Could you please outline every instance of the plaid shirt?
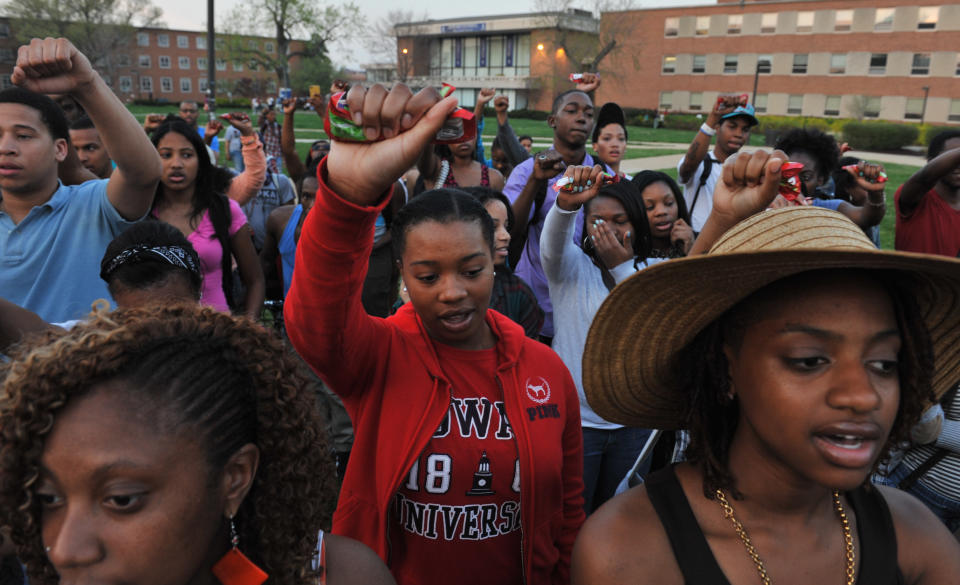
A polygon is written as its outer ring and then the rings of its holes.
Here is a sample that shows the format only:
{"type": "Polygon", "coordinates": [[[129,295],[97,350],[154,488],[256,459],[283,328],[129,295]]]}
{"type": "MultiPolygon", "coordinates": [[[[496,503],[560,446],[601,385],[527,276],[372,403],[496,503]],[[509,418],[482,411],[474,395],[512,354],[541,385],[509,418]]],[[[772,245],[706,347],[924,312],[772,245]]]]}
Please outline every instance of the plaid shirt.
{"type": "Polygon", "coordinates": [[[499,266],[496,271],[489,307],[508,317],[523,327],[528,338],[537,339],[544,321],[544,312],[539,305],[533,291],[522,279],[515,275],[507,267],[499,266]]]}
{"type": "Polygon", "coordinates": [[[281,126],[275,121],[273,122],[264,122],[260,130],[260,138],[264,148],[264,152],[267,157],[273,157],[277,160],[278,166],[282,159],[281,136],[281,126]]]}

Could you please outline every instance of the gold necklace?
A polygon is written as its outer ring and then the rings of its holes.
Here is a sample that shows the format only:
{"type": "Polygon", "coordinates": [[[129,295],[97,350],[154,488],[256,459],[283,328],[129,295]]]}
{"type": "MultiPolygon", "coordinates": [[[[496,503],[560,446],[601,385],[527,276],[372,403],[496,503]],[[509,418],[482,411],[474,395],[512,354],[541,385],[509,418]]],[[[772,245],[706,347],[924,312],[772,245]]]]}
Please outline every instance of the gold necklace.
{"type": "MultiPolygon", "coordinates": [[[[763,585],[770,585],[771,581],[764,564],[746,531],[740,521],[735,518],[733,509],[721,489],[717,489],[715,493],[718,502],[723,510],[723,516],[731,521],[736,533],[743,543],[748,553],[756,567],[763,585]]],[[[855,585],[855,570],[856,558],[853,540],[848,519],[841,502],[838,490],[832,492],[834,508],[841,522],[845,547],[846,569],[845,568],[846,585],[855,585]]]]}

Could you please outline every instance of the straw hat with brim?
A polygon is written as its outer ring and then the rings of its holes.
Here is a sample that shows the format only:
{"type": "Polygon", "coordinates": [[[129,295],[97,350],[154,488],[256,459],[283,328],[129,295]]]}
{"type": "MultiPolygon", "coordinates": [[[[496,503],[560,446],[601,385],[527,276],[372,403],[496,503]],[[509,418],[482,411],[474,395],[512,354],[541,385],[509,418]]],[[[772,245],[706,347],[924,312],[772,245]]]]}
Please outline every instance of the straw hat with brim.
{"type": "Polygon", "coordinates": [[[678,362],[680,353],[703,329],[749,295],[775,281],[806,271],[828,269],[875,269],[903,271],[903,282],[916,298],[936,352],[932,386],[938,398],[960,380],[960,261],[942,256],[879,251],[855,224],[837,212],[813,207],[795,207],[760,213],[738,224],[721,237],[707,255],[667,261],[647,268],[618,285],[603,303],[590,328],[583,357],[583,385],[589,404],[598,415],[612,422],[645,428],[676,429],[683,425],[685,397],[678,392],[675,373],[686,366],[678,362]]]}

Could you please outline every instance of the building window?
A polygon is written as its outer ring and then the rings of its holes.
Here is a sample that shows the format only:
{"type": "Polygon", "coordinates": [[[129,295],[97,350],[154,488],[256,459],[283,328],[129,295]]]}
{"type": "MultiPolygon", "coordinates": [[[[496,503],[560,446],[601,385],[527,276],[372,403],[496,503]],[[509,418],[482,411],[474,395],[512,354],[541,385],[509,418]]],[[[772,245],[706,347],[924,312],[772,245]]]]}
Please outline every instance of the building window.
{"type": "Polygon", "coordinates": [[[171,68],[171,60],[169,56],[158,56],[158,63],[159,67],[163,69],[167,69],[171,68]]]}
{"type": "Polygon", "coordinates": [[[875,13],[874,24],[874,31],[891,31],[893,26],[893,21],[895,12],[895,8],[877,8],[875,13]]]}
{"type": "Polygon", "coordinates": [[[728,18],[727,30],[727,34],[732,35],[740,35],[742,31],[743,15],[729,15],[728,18]]]}
{"type": "Polygon", "coordinates": [[[202,70],[206,70],[208,65],[207,58],[205,57],[198,57],[197,60],[197,69],[202,70]]]}
{"type": "Polygon", "coordinates": [[[140,68],[151,68],[151,57],[148,55],[138,55],[138,64],[140,68]]]}
{"type": "Polygon", "coordinates": [[[830,66],[829,73],[833,75],[841,75],[845,73],[847,54],[831,54],[830,61],[830,66]]]}
{"type": "Polygon", "coordinates": [[[234,61],[233,64],[233,71],[236,72],[242,72],[244,68],[243,67],[243,63],[239,61],[234,61]]]}
{"type": "Polygon", "coordinates": [[[197,49],[207,49],[207,40],[205,36],[196,36],[195,39],[195,45],[197,49]]]}
{"type": "Polygon", "coordinates": [[[826,98],[824,110],[824,116],[839,116],[840,112],[841,96],[827,96],[826,98]]]}
{"type": "Polygon", "coordinates": [[[265,42],[264,45],[264,51],[269,54],[271,54],[275,52],[274,46],[274,42],[265,42]]]}
{"type": "Polygon", "coordinates": [[[908,98],[906,102],[904,117],[906,119],[915,120],[913,119],[920,120],[923,116],[923,98],[908,98]]]}
{"type": "Polygon", "coordinates": [[[161,77],[160,81],[161,85],[161,92],[166,93],[173,93],[173,82],[172,78],[168,77],[161,77]]]}
{"type": "Polygon", "coordinates": [[[149,33],[137,33],[137,45],[145,47],[149,45],[149,33]]]}
{"type": "Polygon", "coordinates": [[[227,64],[225,59],[219,58],[217,59],[216,60],[216,67],[217,71],[226,71],[227,67],[227,64]]]}
{"type": "Polygon", "coordinates": [[[768,74],[771,73],[772,67],[772,55],[766,54],[762,55],[758,55],[757,64],[757,73],[764,73],[768,74]]]}
{"type": "Polygon", "coordinates": [[[192,82],[191,78],[180,78],[180,92],[183,93],[188,93],[186,94],[192,93],[192,82]]]}
{"type": "Polygon", "coordinates": [[[802,11],[797,13],[797,18],[796,33],[809,33],[813,31],[814,15],[814,11],[802,11]]]}
{"type": "Polygon", "coordinates": [[[189,48],[189,37],[185,35],[177,35],[177,44],[178,48],[189,48]]]}
{"type": "Polygon", "coordinates": [[[863,115],[867,118],[878,118],[880,114],[880,97],[874,96],[869,96],[864,102],[863,115]]]}
{"type": "Polygon", "coordinates": [[[911,70],[911,75],[929,75],[931,57],[930,53],[914,53],[911,70]]]}
{"type": "Polygon", "coordinates": [[[251,71],[257,71],[258,69],[258,64],[256,60],[251,59],[247,64],[248,69],[251,71]]]}
{"type": "Polygon", "coordinates": [[[846,9],[848,10],[837,10],[835,16],[834,32],[847,32],[851,30],[852,26],[853,14],[852,10],[846,9]]]}
{"type": "Polygon", "coordinates": [[[960,99],[952,99],[950,105],[950,111],[948,117],[948,121],[960,121],[960,99]]]}
{"type": "Polygon", "coordinates": [[[726,55],[724,58],[724,66],[723,73],[728,74],[733,74],[737,73],[738,61],[738,55],[726,55]]]}
{"type": "Polygon", "coordinates": [[[703,95],[702,92],[692,92],[690,95],[689,105],[689,109],[693,111],[698,111],[702,110],[703,95]]]}
{"type": "Polygon", "coordinates": [[[146,76],[142,76],[139,78],[140,84],[140,92],[152,92],[153,90],[152,77],[146,76]]]}
{"type": "Polygon", "coordinates": [[[200,92],[205,93],[207,92],[209,86],[208,83],[208,79],[205,77],[201,78],[199,78],[198,83],[198,87],[200,92]]]}
{"type": "Polygon", "coordinates": [[[792,94],[788,96],[787,114],[797,115],[802,113],[803,97],[802,95],[792,94]]]}
{"type": "Polygon", "coordinates": [[[222,50],[226,47],[225,40],[222,38],[217,37],[219,38],[215,38],[215,49],[218,50],[222,50]]]}
{"type": "Polygon", "coordinates": [[[761,34],[774,34],[776,31],[778,17],[777,13],[763,13],[761,19],[761,34]]]}
{"type": "Polygon", "coordinates": [[[672,109],[673,105],[673,92],[669,91],[665,91],[660,93],[659,109],[664,110],[668,110],[672,109]]]}
{"type": "Polygon", "coordinates": [[[9,38],[10,34],[9,24],[4,22],[0,22],[0,38],[9,38]]]}
{"type": "Polygon", "coordinates": [[[9,63],[16,63],[16,56],[12,48],[6,47],[0,49],[0,62],[9,63]]]}
{"type": "Polygon", "coordinates": [[[259,49],[258,44],[256,40],[248,40],[247,44],[247,48],[250,50],[254,50],[255,51],[259,49]]]}
{"type": "Polygon", "coordinates": [[[696,23],[695,32],[696,36],[706,36],[709,34],[710,20],[710,16],[696,16],[696,23]]]}
{"type": "Polygon", "coordinates": [[[663,57],[662,70],[662,74],[671,74],[675,73],[676,69],[676,62],[677,58],[673,55],[666,55],[663,57]]]}
{"type": "Polygon", "coordinates": [[[792,74],[806,74],[808,65],[808,54],[794,54],[793,59],[792,74]]]}
{"type": "Polygon", "coordinates": [[[957,54],[957,59],[955,73],[956,76],[960,76],[960,53],[957,54]]]}
{"type": "MultiPolygon", "coordinates": [[[[706,55],[693,55],[692,73],[705,73],[705,69],[706,55]]],[[[960,65],[957,66],[960,68],[960,65]]]]}
{"type": "Polygon", "coordinates": [[[119,76],[119,90],[125,93],[130,92],[133,86],[132,79],[130,76],[119,76]]]}
{"type": "Polygon", "coordinates": [[[191,61],[189,57],[180,56],[182,57],[178,57],[178,65],[179,69],[188,70],[190,69],[191,61]]]}
{"type": "Polygon", "coordinates": [[[756,113],[767,113],[767,108],[768,94],[758,94],[754,96],[754,105],[756,113]]]}
{"type": "Polygon", "coordinates": [[[934,6],[932,7],[920,7],[918,11],[918,17],[917,30],[932,30],[936,29],[937,22],[939,14],[939,6],[934,6]]]}
{"type": "Polygon", "coordinates": [[[887,53],[872,53],[870,59],[869,75],[884,75],[886,71],[887,57],[887,53]]]}
{"type": "Polygon", "coordinates": [[[677,17],[667,17],[664,21],[664,37],[674,37],[678,36],[679,20],[677,17]]]}
{"type": "Polygon", "coordinates": [[[170,47],[170,41],[169,34],[162,33],[157,35],[157,47],[170,47]]]}
{"type": "Polygon", "coordinates": [[[118,56],[118,67],[131,67],[131,59],[129,54],[123,53],[118,56]]]}

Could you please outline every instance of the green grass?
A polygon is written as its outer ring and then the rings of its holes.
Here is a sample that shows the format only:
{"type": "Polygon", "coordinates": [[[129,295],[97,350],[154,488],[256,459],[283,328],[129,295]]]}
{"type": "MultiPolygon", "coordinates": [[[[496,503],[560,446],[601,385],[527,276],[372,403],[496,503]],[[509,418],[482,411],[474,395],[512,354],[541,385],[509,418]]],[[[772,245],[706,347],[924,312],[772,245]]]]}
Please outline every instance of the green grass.
{"type": "MultiPolygon", "coordinates": [[[[919,169],[913,166],[897,164],[884,164],[888,177],[887,188],[885,192],[886,196],[887,211],[880,225],[880,238],[882,250],[894,250],[895,217],[894,196],[897,189],[919,169]]],[[[676,179],[676,168],[671,168],[658,169],[676,179]]]]}

